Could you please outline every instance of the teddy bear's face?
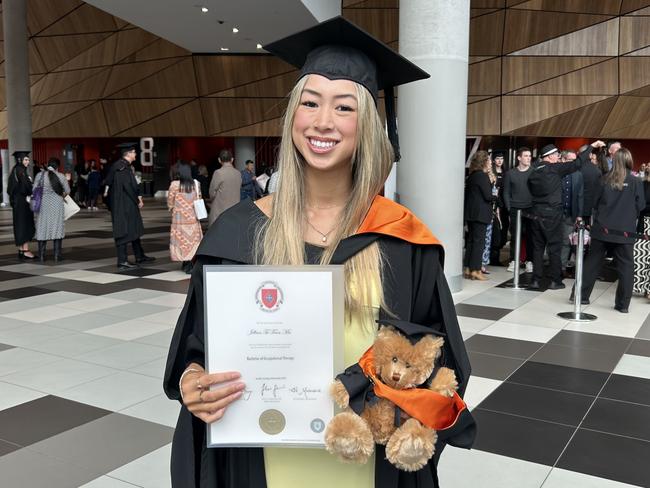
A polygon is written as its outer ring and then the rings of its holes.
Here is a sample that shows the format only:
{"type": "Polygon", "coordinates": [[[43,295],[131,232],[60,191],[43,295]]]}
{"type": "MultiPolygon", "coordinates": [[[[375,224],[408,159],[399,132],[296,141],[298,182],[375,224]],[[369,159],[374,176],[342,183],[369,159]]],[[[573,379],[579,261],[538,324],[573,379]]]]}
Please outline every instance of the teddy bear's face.
{"type": "Polygon", "coordinates": [[[382,327],[374,344],[374,359],[376,375],[386,384],[394,389],[404,389],[413,388],[423,384],[433,371],[435,359],[439,356],[444,341],[441,337],[426,336],[414,344],[391,327],[382,327]]]}

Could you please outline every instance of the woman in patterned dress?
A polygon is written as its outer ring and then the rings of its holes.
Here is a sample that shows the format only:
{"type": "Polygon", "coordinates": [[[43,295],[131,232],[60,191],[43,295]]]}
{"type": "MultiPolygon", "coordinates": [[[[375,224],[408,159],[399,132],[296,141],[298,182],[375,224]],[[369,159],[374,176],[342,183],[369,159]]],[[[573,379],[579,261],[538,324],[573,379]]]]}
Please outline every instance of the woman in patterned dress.
{"type": "Polygon", "coordinates": [[[38,242],[38,255],[41,262],[45,262],[45,257],[47,241],[53,241],[55,263],[62,260],[62,240],[65,235],[64,212],[64,198],[71,191],[64,175],[58,171],[60,160],[53,157],[48,162],[46,171],[39,172],[35,179],[34,187],[43,186],[42,200],[40,209],[35,215],[36,230],[35,237],[38,242]]]}
{"type": "Polygon", "coordinates": [[[199,183],[192,178],[190,165],[183,161],[178,166],[177,171],[178,179],[172,182],[168,191],[168,208],[172,213],[172,221],[170,233],[170,253],[172,261],[182,261],[182,270],[189,274],[192,268],[191,261],[202,239],[202,230],[200,222],[196,216],[193,201],[202,198],[199,183]]]}

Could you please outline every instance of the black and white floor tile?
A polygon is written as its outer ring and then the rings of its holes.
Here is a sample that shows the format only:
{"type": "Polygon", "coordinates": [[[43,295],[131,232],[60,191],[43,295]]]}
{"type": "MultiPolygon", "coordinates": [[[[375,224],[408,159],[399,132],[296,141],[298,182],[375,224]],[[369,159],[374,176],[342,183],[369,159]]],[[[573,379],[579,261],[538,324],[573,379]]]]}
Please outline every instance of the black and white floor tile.
{"type": "MultiPolygon", "coordinates": [[[[11,234],[11,212],[0,210],[0,485],[10,487],[163,488],[169,485],[170,444],[178,406],[163,395],[161,384],[167,348],[189,281],[168,255],[169,215],[161,202],[149,201],[143,212],[147,233],[142,242],[147,253],[158,258],[152,265],[127,273],[116,273],[110,221],[106,211],[80,213],[68,222],[62,264],[18,262],[11,234]]],[[[588,311],[600,317],[594,323],[576,324],[557,317],[556,312],[573,310],[567,299],[569,291],[515,291],[498,286],[512,277],[502,269],[494,269],[488,282],[468,282],[454,298],[474,371],[465,398],[480,424],[475,450],[446,449],[439,466],[442,487],[559,488],[618,488],[650,485],[650,303],[634,297],[628,316],[613,311],[613,283],[597,282],[588,311]]]]}

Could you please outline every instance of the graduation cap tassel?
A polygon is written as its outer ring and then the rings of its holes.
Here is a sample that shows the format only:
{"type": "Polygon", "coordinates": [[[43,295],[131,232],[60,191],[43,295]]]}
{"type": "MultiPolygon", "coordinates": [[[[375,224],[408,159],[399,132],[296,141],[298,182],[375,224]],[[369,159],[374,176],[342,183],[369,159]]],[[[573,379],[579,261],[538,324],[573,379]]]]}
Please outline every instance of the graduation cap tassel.
{"type": "Polygon", "coordinates": [[[394,159],[396,163],[401,159],[397,129],[397,120],[395,106],[394,87],[390,86],[384,87],[384,92],[387,126],[389,139],[394,150],[394,159]]]}

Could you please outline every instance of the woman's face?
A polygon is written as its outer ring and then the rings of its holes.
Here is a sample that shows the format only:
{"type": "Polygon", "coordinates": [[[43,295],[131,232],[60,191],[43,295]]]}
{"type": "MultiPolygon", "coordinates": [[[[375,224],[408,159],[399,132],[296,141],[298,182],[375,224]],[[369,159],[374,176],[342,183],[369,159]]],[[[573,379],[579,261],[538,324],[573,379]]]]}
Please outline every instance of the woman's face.
{"type": "Polygon", "coordinates": [[[352,156],[357,144],[357,130],[358,104],[354,82],[347,80],[330,80],[322,76],[311,74],[304,87],[299,104],[293,119],[292,134],[293,143],[311,168],[323,171],[327,171],[350,165],[352,156]]]}
{"type": "Polygon", "coordinates": [[[29,157],[25,157],[22,159],[22,163],[24,167],[28,167],[30,163],[30,159],[29,157]]]}

